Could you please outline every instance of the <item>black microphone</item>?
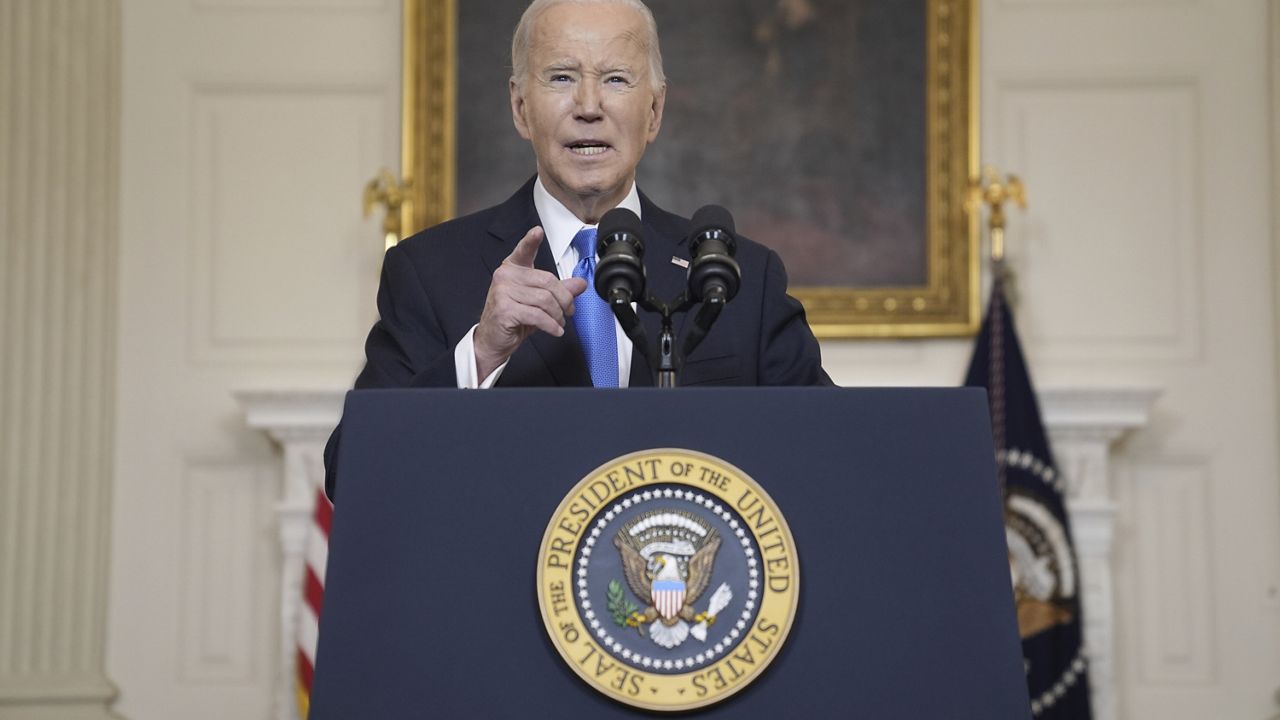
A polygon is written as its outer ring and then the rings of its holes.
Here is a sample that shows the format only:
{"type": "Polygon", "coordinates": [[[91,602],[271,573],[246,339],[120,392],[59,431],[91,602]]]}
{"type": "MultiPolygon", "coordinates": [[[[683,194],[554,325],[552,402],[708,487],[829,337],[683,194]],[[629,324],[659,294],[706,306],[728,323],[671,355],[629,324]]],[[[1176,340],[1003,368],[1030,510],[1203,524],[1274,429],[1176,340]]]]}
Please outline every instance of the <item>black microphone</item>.
{"type": "Polygon", "coordinates": [[[642,259],[644,251],[640,219],[635,213],[625,208],[618,207],[604,214],[598,226],[596,251],[599,257],[595,270],[594,283],[596,292],[608,303],[615,308],[621,305],[629,306],[633,300],[642,298],[646,282],[642,259]]]}
{"type": "Polygon", "coordinates": [[[633,212],[624,208],[614,208],[603,215],[597,229],[596,253],[599,257],[594,274],[594,288],[598,295],[608,303],[624,332],[632,340],[633,346],[641,351],[652,367],[654,362],[644,328],[631,304],[644,299],[646,280],[642,259],[644,251],[640,218],[633,212]]]}
{"type": "Polygon", "coordinates": [[[727,210],[717,205],[707,205],[696,211],[692,219],[693,231],[691,235],[690,250],[693,257],[688,270],[688,287],[693,299],[699,302],[726,303],[736,295],[740,286],[741,270],[734,257],[736,250],[733,218],[727,210]]]}
{"type": "Polygon", "coordinates": [[[685,339],[682,353],[688,357],[705,337],[725,306],[739,291],[742,270],[734,258],[736,250],[733,219],[728,211],[720,206],[708,205],[697,210],[692,218],[693,229],[690,242],[691,261],[688,272],[688,291],[693,300],[702,304],[685,339]]]}

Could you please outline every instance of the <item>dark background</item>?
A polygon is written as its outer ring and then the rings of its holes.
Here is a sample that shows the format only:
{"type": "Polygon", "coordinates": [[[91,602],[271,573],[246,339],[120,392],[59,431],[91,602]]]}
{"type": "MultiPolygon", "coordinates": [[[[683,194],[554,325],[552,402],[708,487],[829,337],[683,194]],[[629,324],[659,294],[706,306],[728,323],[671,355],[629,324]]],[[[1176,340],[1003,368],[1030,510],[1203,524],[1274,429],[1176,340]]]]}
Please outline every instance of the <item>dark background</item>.
{"type": "MultiPolygon", "coordinates": [[[[704,203],[724,204],[735,216],[739,231],[778,250],[789,269],[792,284],[867,287],[926,284],[926,0],[650,0],[661,37],[668,92],[663,129],[640,165],[638,184],[658,205],[687,216],[704,203]]],[[[512,127],[507,88],[510,71],[510,37],[527,0],[470,0],[459,4],[458,113],[458,213],[466,214],[504,200],[535,171],[533,153],[512,127]]]]}

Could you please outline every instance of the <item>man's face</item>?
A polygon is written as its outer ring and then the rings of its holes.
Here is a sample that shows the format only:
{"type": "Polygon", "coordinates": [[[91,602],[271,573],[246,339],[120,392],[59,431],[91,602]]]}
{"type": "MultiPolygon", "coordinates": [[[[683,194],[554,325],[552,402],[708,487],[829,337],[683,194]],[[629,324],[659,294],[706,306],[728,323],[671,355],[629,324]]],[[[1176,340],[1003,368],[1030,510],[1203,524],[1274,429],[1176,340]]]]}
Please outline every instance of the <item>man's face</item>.
{"type": "Polygon", "coordinates": [[[560,4],[547,9],[536,18],[531,39],[526,78],[513,78],[510,87],[513,118],[518,132],[532,143],[541,178],[550,193],[576,213],[582,210],[596,215],[615,206],[627,193],[647,144],[656,138],[661,123],[665,88],[655,91],[649,61],[644,20],[635,9],[615,4],[560,4]]]}

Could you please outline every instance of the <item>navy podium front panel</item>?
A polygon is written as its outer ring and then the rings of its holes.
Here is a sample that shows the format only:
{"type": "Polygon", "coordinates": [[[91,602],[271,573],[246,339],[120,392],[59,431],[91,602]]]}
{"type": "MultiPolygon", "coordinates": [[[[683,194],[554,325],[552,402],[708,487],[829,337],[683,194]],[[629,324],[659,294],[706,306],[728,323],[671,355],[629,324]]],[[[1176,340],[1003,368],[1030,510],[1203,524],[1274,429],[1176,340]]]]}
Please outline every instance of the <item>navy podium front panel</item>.
{"type": "Polygon", "coordinates": [[[760,679],[718,705],[689,713],[701,717],[798,717],[998,719],[1030,717],[1013,603],[985,395],[981,389],[753,389],[611,390],[580,389],[359,391],[348,395],[311,714],[313,720],[368,718],[608,718],[652,715],[617,703],[589,687],[564,663],[546,635],[534,589],[539,543],[558,504],[576,483],[601,464],[633,451],[673,447],[705,452],[737,466],[769,492],[792,529],[801,570],[800,608],[785,647],[760,679]]]}

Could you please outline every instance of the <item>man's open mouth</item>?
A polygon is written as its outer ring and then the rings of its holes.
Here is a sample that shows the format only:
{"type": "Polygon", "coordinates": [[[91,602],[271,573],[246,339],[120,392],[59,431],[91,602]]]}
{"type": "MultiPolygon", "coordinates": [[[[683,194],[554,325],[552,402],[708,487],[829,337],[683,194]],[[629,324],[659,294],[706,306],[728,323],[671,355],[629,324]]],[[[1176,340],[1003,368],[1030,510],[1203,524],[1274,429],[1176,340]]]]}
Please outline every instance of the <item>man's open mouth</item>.
{"type": "Polygon", "coordinates": [[[578,141],[569,144],[568,148],[575,154],[588,156],[601,154],[610,147],[605,143],[594,141],[578,141]]]}

